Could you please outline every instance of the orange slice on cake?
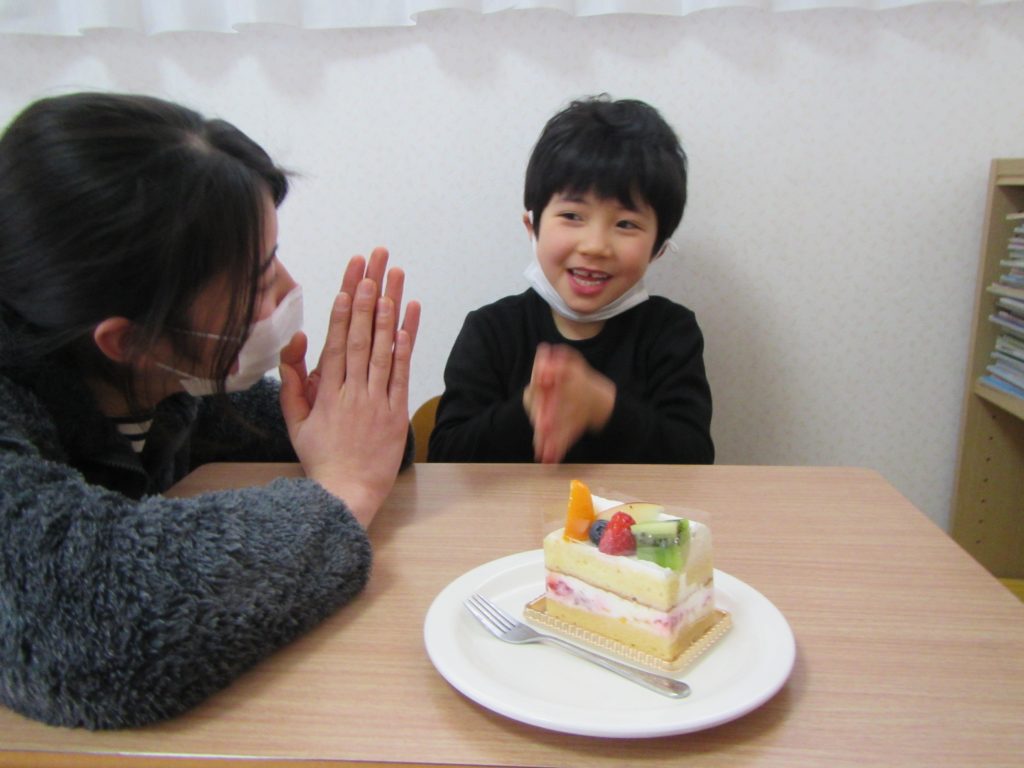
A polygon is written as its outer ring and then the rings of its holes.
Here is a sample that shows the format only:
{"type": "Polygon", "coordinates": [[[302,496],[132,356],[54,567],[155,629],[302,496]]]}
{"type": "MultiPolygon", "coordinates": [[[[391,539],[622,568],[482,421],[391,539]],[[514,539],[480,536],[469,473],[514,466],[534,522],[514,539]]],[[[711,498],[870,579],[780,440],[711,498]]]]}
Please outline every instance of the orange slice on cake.
{"type": "Polygon", "coordinates": [[[595,515],[592,497],[590,490],[582,481],[575,479],[571,481],[563,538],[567,540],[588,541],[588,530],[595,519],[595,515]]]}

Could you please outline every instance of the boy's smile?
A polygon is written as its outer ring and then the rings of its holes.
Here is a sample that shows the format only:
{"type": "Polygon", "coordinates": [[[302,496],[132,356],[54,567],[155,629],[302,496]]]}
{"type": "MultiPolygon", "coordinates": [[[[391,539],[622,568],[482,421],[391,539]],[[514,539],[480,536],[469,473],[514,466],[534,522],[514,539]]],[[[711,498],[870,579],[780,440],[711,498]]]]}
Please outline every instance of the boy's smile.
{"type": "Polygon", "coordinates": [[[589,192],[585,194],[554,194],[542,213],[537,230],[537,258],[544,275],[571,309],[582,314],[595,312],[620,297],[643,277],[651,261],[657,234],[657,216],[650,206],[638,199],[636,209],[627,207],[614,198],[600,198],[589,192]]]}
{"type": "Polygon", "coordinates": [[[604,288],[604,284],[612,277],[607,273],[602,271],[598,271],[579,269],[568,269],[570,284],[575,292],[583,296],[598,295],[604,288]]]}

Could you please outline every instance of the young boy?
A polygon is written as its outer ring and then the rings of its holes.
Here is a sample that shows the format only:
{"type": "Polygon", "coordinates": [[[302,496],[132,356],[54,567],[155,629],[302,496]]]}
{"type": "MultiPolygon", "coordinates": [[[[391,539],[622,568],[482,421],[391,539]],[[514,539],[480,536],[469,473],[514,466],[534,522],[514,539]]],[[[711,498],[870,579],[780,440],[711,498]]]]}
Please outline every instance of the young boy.
{"type": "Polygon", "coordinates": [[[660,256],[681,219],[686,202],[686,157],[673,131],[654,108],[637,100],[610,101],[605,95],[574,102],[547,123],[533,151],[526,173],[524,222],[536,254],[526,273],[532,288],[469,313],[444,369],[445,385],[429,447],[429,461],[506,462],[712,463],[715,453],[710,435],[711,397],[702,358],[703,338],[692,311],[667,299],[648,296],[642,280],[650,263],[660,256]]]}

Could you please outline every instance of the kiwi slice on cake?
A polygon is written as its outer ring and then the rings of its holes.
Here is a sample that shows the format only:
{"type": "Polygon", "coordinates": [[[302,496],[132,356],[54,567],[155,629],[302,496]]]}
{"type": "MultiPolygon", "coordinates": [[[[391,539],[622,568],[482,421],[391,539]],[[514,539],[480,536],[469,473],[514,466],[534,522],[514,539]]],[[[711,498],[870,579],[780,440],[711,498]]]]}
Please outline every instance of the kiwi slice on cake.
{"type": "Polygon", "coordinates": [[[650,521],[634,524],[631,529],[636,541],[636,557],[679,572],[685,567],[689,546],[689,521],[684,519],[650,521]]]}

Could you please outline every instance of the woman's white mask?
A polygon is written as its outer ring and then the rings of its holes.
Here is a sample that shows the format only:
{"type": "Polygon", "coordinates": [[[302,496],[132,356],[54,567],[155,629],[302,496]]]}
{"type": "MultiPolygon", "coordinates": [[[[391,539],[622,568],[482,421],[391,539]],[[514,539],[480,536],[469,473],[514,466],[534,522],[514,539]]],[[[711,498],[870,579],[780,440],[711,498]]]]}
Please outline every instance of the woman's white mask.
{"type": "MultiPolygon", "coordinates": [[[[238,369],[227,376],[223,385],[226,392],[236,392],[246,390],[262,378],[265,374],[279,365],[281,352],[295,334],[303,327],[303,304],[301,286],[296,286],[282,300],[269,316],[254,323],[250,333],[238,354],[238,369]]],[[[198,377],[170,366],[158,363],[159,367],[179,375],[182,386],[186,392],[194,396],[207,396],[218,392],[217,380],[198,377]]],[[[193,332],[197,335],[215,339],[226,338],[217,334],[193,332]]]]}

